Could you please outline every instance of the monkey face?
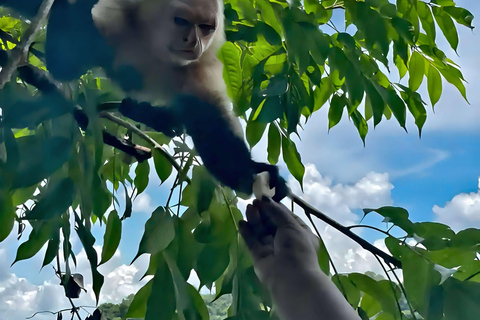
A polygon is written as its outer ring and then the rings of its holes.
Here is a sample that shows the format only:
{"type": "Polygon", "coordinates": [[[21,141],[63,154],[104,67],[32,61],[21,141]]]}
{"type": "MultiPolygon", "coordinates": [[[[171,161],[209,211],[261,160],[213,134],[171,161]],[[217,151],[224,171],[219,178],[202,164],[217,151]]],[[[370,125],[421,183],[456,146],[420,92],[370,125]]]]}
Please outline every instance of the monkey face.
{"type": "Polygon", "coordinates": [[[149,41],[152,48],[152,52],[158,59],[180,65],[185,65],[190,63],[199,59],[204,52],[208,49],[214,37],[217,28],[218,20],[218,4],[217,0],[173,0],[166,3],[157,14],[150,13],[151,23],[149,29],[149,41]]]}

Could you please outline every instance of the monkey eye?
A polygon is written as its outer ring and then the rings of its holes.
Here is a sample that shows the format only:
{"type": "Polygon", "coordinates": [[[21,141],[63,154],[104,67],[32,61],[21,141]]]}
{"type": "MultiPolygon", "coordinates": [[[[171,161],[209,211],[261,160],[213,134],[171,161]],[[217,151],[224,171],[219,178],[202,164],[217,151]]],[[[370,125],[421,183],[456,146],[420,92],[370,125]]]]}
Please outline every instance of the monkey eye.
{"type": "Polygon", "coordinates": [[[178,26],[188,26],[190,24],[188,20],[178,17],[174,17],[174,23],[178,26]]]}
{"type": "Polygon", "coordinates": [[[209,33],[213,32],[215,30],[215,26],[210,25],[206,24],[201,24],[197,26],[204,32],[208,34],[209,33]]]}

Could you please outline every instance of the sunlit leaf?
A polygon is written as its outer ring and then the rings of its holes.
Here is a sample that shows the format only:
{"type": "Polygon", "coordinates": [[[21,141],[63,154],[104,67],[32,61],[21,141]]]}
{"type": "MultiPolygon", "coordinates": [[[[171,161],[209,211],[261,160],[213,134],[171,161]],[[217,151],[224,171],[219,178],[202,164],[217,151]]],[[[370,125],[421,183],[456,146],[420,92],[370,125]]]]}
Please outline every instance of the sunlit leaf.
{"type": "Polygon", "coordinates": [[[303,179],[305,172],[305,167],[301,161],[301,157],[297,150],[296,145],[290,140],[288,138],[282,137],[282,142],[283,158],[290,172],[300,184],[303,189],[303,179]]]}
{"type": "Polygon", "coordinates": [[[428,93],[430,98],[432,109],[439,100],[442,92],[442,82],[440,74],[437,69],[433,66],[429,65],[428,69],[427,80],[428,93]]]}

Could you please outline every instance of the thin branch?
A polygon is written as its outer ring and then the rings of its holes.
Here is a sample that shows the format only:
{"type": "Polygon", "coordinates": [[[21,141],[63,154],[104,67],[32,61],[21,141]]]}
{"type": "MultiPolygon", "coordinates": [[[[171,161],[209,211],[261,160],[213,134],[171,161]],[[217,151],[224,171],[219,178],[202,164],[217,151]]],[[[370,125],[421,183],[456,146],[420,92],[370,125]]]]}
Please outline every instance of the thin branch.
{"type": "Polygon", "coordinates": [[[410,300],[409,300],[404,286],[397,275],[396,274],[394,269],[390,266],[389,265],[390,270],[393,274],[398,283],[403,294],[404,295],[408,305],[411,313],[414,318],[414,320],[417,320],[415,313],[414,309],[413,311],[413,306],[411,305],[410,300]]]}
{"type": "Polygon", "coordinates": [[[29,28],[25,33],[19,45],[12,49],[8,64],[4,67],[0,73],[0,89],[3,89],[4,85],[9,82],[14,72],[22,61],[26,60],[28,56],[29,49],[43,25],[44,20],[46,19],[55,0],[44,0],[41,5],[36,16],[33,19],[29,28]]]}
{"type": "Polygon", "coordinates": [[[104,143],[124,152],[136,158],[138,162],[144,161],[151,158],[152,154],[150,149],[139,145],[131,144],[124,140],[122,140],[111,134],[104,129],[102,133],[103,135],[103,141],[104,143]]]}
{"type": "Polygon", "coordinates": [[[480,271],[479,271],[475,273],[465,279],[464,281],[468,281],[476,276],[480,274],[480,271]]]}
{"type": "MultiPolygon", "coordinates": [[[[173,157],[157,142],[145,133],[132,124],[117,117],[110,113],[105,111],[102,111],[99,113],[100,117],[107,119],[129,130],[130,130],[136,134],[141,138],[153,145],[155,149],[159,150],[169,161],[175,169],[179,172],[182,170],[181,166],[177,163],[173,157]]],[[[186,180],[190,185],[191,180],[186,176],[186,180]]]]}
{"type": "Polygon", "coordinates": [[[107,119],[127,129],[132,131],[138,135],[141,138],[152,145],[155,148],[159,149],[163,149],[163,147],[157,142],[149,136],[135,126],[128,122],[121,119],[121,118],[117,117],[110,113],[105,111],[101,111],[99,114],[100,117],[103,118],[107,119]]]}
{"type": "Polygon", "coordinates": [[[392,236],[388,232],[383,230],[376,227],[366,225],[362,225],[360,224],[358,225],[352,225],[347,227],[348,229],[361,228],[366,228],[374,230],[384,234],[388,236],[392,236]]]}
{"type": "Polygon", "coordinates": [[[403,315],[401,307],[397,298],[396,297],[396,292],[394,287],[393,282],[385,267],[382,262],[377,255],[374,255],[384,272],[389,281],[390,286],[393,292],[393,297],[394,295],[395,300],[399,313],[399,314],[402,319],[402,315],[403,315]]]}
{"type": "Polygon", "coordinates": [[[352,232],[349,228],[342,225],[337,222],[318,210],[314,208],[299,197],[292,193],[291,192],[291,196],[293,200],[298,205],[307,213],[311,214],[323,221],[358,243],[362,247],[367,250],[380,257],[387,263],[389,263],[397,267],[397,268],[401,268],[401,263],[399,260],[376,247],[371,244],[364,239],[352,232]]]}

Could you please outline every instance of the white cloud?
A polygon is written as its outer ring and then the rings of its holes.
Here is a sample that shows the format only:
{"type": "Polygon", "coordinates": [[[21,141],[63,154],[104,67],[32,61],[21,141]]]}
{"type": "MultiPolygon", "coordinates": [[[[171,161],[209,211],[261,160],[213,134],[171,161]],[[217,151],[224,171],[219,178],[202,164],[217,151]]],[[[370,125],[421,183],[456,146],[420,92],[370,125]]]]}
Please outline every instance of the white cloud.
{"type": "Polygon", "coordinates": [[[437,216],[437,221],[449,225],[453,230],[458,231],[467,228],[480,228],[480,177],[479,180],[478,191],[468,194],[464,193],[457,195],[443,207],[436,205],[433,207],[433,211],[437,216]]]}
{"type": "Polygon", "coordinates": [[[339,222],[345,224],[350,224],[358,221],[358,216],[352,212],[352,209],[356,209],[368,207],[375,207],[392,204],[391,193],[393,186],[389,181],[389,174],[371,172],[357,182],[351,185],[341,184],[334,184],[330,178],[322,176],[313,164],[305,165],[304,192],[302,195],[300,188],[291,177],[289,183],[294,193],[299,194],[307,202],[333,218],[339,222]]]}
{"type": "Polygon", "coordinates": [[[156,208],[153,206],[151,196],[147,193],[143,193],[139,195],[138,195],[135,200],[133,204],[133,209],[135,212],[150,213],[156,208]]]}
{"type": "MultiPolygon", "coordinates": [[[[27,279],[19,277],[13,273],[9,273],[5,249],[0,249],[0,305],[0,314],[2,319],[24,319],[40,311],[57,311],[70,308],[69,303],[64,294],[63,288],[59,285],[59,281],[52,270],[50,279],[46,280],[41,285],[35,285],[27,279]]],[[[119,303],[128,295],[136,292],[145,284],[148,279],[140,280],[148,266],[148,260],[145,254],[132,265],[120,264],[122,254],[118,250],[110,261],[99,267],[99,271],[105,276],[105,280],[100,299],[100,303],[108,302],[119,303]]],[[[90,266],[83,249],[77,256],[77,267],[72,266],[72,273],[79,273],[83,275],[87,293],[82,292],[79,299],[74,299],[75,306],[95,306],[95,298],[92,288],[92,282],[90,266]]],[[[52,320],[52,313],[40,313],[33,318],[37,320],[52,320]]],[[[85,311],[80,312],[82,318],[87,317],[85,311]]],[[[100,247],[95,247],[98,253],[102,252],[100,247]]],[[[86,308],[91,312],[94,308],[86,308]]]]}
{"type": "MultiPolygon", "coordinates": [[[[321,175],[313,164],[307,164],[304,182],[304,194],[300,193],[299,187],[294,187],[293,191],[311,205],[338,222],[345,225],[357,224],[360,218],[353,210],[368,207],[378,207],[392,204],[391,193],[393,186],[389,181],[389,174],[370,172],[354,184],[333,184],[332,180],[321,175]]],[[[339,272],[361,272],[372,271],[383,275],[383,270],[373,255],[355,242],[330,226],[313,217],[314,222],[322,237],[333,261],[339,272]]],[[[378,239],[372,244],[386,252],[387,250],[382,239],[378,239]]],[[[303,219],[306,219],[301,209],[297,208],[295,212],[303,219]]],[[[361,229],[355,229],[357,233],[361,235],[361,229]]],[[[290,178],[290,185],[294,185],[290,178]]]]}

